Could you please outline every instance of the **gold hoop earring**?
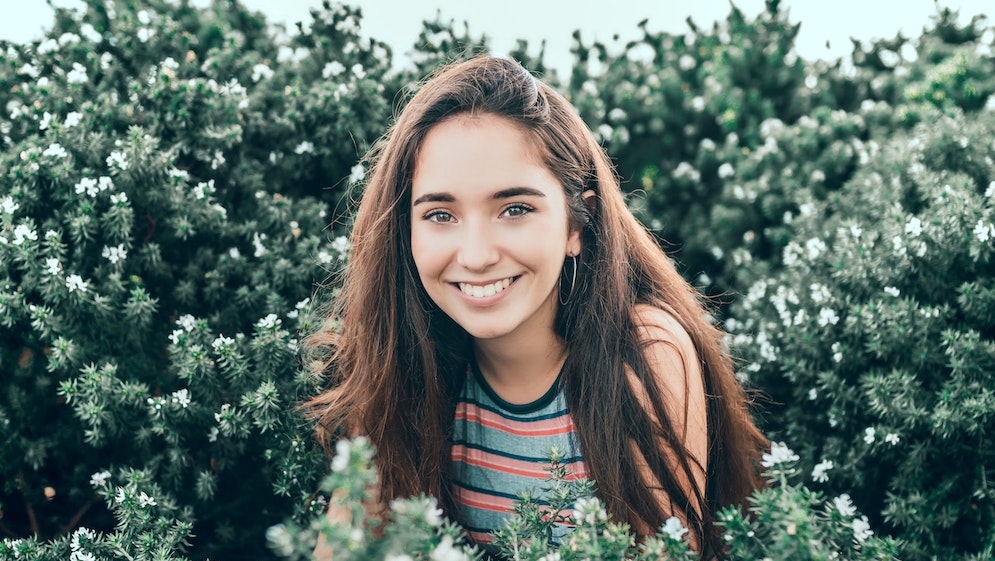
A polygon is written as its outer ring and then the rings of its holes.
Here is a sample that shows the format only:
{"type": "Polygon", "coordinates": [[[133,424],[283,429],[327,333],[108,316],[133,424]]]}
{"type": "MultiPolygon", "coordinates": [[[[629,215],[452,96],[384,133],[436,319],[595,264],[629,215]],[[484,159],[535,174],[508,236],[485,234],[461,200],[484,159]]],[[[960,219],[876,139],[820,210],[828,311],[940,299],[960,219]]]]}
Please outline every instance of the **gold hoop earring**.
{"type": "Polygon", "coordinates": [[[570,287],[566,298],[564,299],[562,298],[562,290],[559,292],[561,293],[558,297],[559,303],[562,305],[566,305],[569,301],[572,296],[576,282],[577,266],[577,259],[576,255],[571,255],[572,263],[572,268],[570,287]]]}

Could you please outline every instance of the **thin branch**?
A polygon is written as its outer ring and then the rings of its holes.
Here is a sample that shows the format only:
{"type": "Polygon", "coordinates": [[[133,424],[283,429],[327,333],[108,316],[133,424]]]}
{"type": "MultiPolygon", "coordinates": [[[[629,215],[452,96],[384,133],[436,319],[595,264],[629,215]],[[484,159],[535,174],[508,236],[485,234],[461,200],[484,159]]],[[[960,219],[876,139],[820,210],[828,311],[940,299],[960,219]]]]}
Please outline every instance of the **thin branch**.
{"type": "Polygon", "coordinates": [[[65,535],[77,527],[80,521],[84,515],[93,504],[93,500],[92,498],[83,506],[77,512],[62,529],[59,535],[65,535]]]}

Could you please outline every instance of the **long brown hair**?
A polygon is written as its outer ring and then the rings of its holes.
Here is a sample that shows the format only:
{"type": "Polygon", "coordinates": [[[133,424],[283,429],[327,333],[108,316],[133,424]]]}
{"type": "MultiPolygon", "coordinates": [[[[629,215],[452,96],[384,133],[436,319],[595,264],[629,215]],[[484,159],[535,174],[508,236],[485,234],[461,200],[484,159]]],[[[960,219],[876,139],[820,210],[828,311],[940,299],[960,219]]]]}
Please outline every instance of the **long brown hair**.
{"type": "Polygon", "coordinates": [[[416,157],[429,129],[456,114],[492,114],[512,121],[529,134],[545,163],[563,184],[573,228],[582,229],[582,248],[572,294],[558,310],[555,328],[569,350],[561,379],[589,472],[607,509],[615,518],[643,528],[659,528],[671,513],[665,512],[644,481],[632,447],[636,448],[708,552],[720,554],[711,513],[721,506],[740,503],[760,482],[755,463],[766,441],[751,419],[747,399],[724,349],[722,332],[712,324],[699,294],[682,278],[667,255],[627,209],[611,162],[567,100],[515,62],[502,58],[480,57],[444,68],[424,84],[406,106],[386,135],[368,156],[370,172],[351,233],[352,251],[326,326],[310,336],[305,343],[329,381],[328,389],[304,404],[326,449],[344,432],[366,434],[376,446],[383,501],[424,492],[436,496],[449,515],[457,516],[450,486],[449,442],[454,406],[469,360],[469,335],[435,307],[420,283],[410,249],[410,192],[416,157]],[[703,373],[707,402],[708,451],[706,489],[698,489],[692,468],[695,463],[667,414],[665,388],[659,387],[643,353],[632,311],[637,304],[649,304],[671,313],[691,337],[703,373]],[[641,405],[627,371],[641,384],[652,405],[650,410],[641,405]],[[589,190],[595,194],[593,205],[583,199],[589,190]],[[673,473],[675,462],[683,473],[673,473]]]}

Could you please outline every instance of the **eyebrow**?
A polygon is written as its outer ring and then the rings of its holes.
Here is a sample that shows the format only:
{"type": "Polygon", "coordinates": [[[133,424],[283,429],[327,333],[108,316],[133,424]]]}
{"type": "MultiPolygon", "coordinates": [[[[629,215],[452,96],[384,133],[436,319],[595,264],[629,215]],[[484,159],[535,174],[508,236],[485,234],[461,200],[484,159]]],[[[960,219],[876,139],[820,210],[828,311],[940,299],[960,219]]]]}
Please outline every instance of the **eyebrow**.
{"type": "MultiPolygon", "coordinates": [[[[497,200],[515,197],[519,196],[546,197],[545,193],[535,188],[520,186],[499,190],[493,194],[492,199],[497,200]]],[[[449,193],[443,192],[441,193],[429,193],[421,196],[413,201],[412,206],[416,206],[422,203],[431,202],[455,202],[455,197],[449,193]]]]}

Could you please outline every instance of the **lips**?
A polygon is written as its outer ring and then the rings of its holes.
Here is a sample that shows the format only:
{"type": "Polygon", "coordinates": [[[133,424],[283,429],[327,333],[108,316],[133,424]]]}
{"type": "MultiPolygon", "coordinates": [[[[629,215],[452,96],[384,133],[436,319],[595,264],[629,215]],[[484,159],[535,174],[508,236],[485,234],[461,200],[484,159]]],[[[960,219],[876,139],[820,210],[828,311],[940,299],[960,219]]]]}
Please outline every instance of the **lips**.
{"type": "Polygon", "coordinates": [[[461,282],[457,284],[462,293],[473,298],[482,298],[492,296],[505,290],[518,277],[510,277],[491,283],[481,285],[461,282]]]}

